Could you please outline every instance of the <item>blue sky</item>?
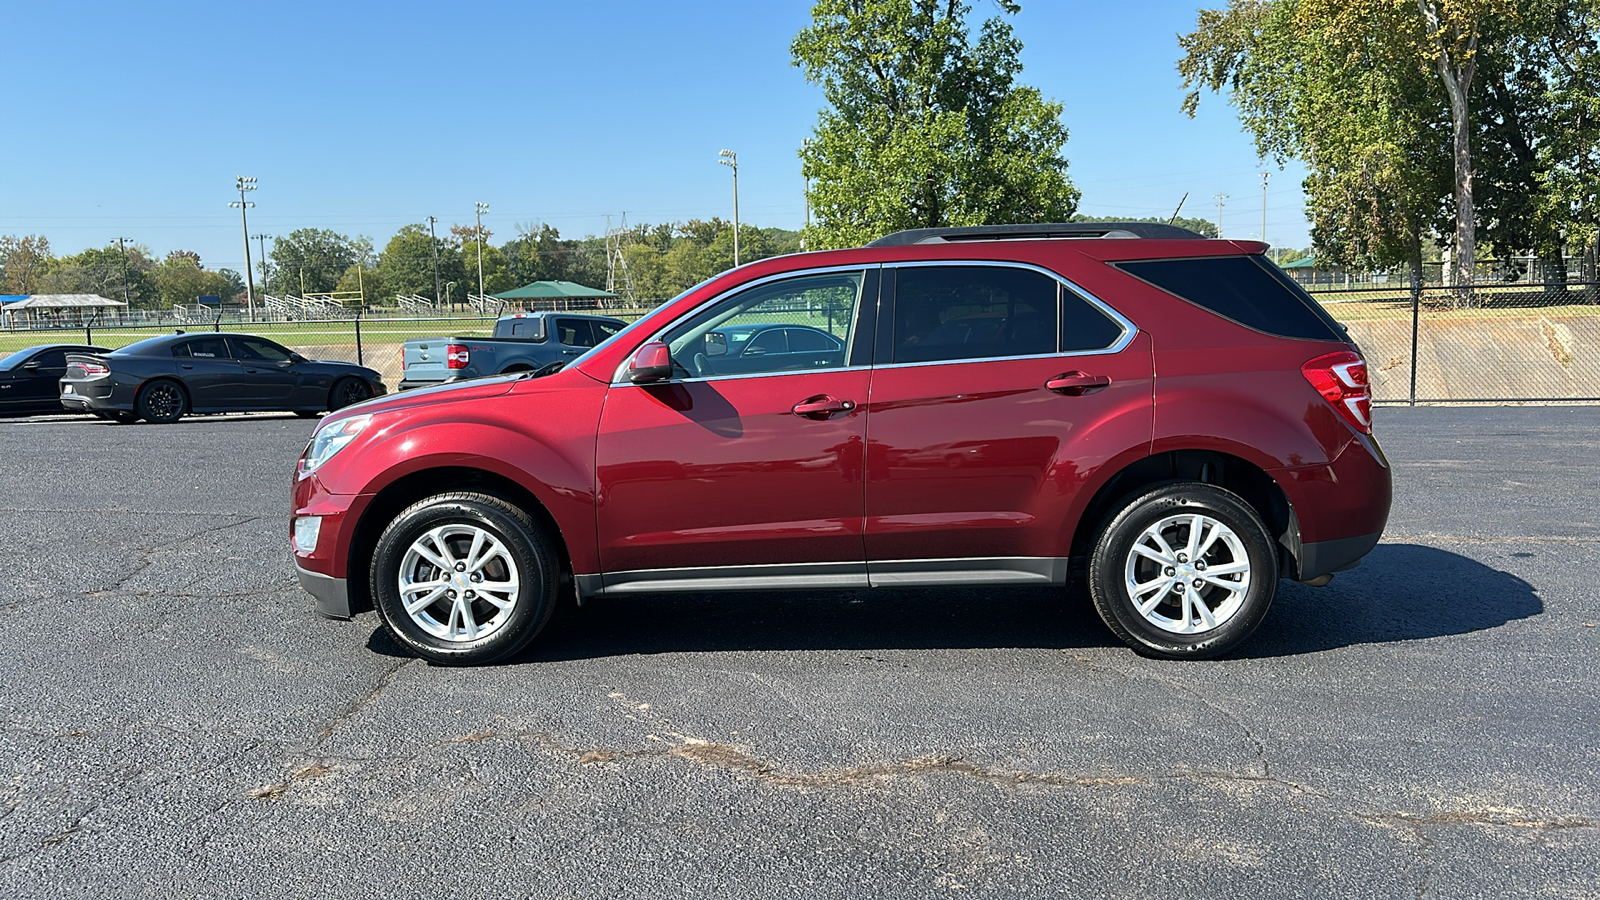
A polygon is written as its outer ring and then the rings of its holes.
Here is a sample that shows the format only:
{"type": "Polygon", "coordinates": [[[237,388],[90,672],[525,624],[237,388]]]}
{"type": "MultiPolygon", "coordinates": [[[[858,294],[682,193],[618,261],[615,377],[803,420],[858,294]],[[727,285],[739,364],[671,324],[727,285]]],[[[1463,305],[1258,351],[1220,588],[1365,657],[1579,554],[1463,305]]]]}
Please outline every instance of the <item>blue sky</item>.
{"type": "MultiPolygon", "coordinates": [[[[498,242],[541,220],[572,236],[603,232],[607,221],[658,222],[731,215],[729,172],[715,162],[721,147],[739,152],[741,221],[766,226],[799,227],[805,215],[797,149],[814,125],[822,96],[789,61],[788,42],[809,20],[810,0],[644,2],[637,0],[455,4],[300,2],[272,3],[9,3],[5,14],[7,87],[0,94],[0,234],[44,233],[60,254],[130,236],[160,253],[179,248],[198,251],[207,267],[243,268],[238,212],[227,208],[236,174],[258,177],[250,233],[317,227],[370,236],[380,247],[401,225],[437,215],[441,228],[471,220],[475,200],[491,204],[484,221],[498,242]]],[[[1070,175],[1083,193],[1082,212],[1118,216],[1168,215],[1187,191],[1184,214],[1216,219],[1218,192],[1230,195],[1221,217],[1226,237],[1255,237],[1262,229],[1261,165],[1226,102],[1208,95],[1196,121],[1182,115],[1176,34],[1194,27],[1196,2],[1026,0],[1014,24],[1025,45],[1023,79],[1065,105],[1070,175]]],[[[1298,166],[1274,172],[1267,196],[1267,236],[1275,245],[1309,245],[1298,166]]],[[[993,0],[973,0],[978,16],[993,14],[993,0]]]]}

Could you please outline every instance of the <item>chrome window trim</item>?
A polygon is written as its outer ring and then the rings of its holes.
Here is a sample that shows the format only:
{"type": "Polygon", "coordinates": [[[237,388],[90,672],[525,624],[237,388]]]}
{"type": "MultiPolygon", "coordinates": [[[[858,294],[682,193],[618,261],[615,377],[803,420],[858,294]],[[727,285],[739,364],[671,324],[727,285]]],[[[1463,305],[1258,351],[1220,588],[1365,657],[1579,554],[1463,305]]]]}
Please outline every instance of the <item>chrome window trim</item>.
{"type": "MultiPolygon", "coordinates": [[[[1051,353],[996,357],[968,357],[956,359],[894,363],[875,363],[874,368],[902,368],[1030,359],[1069,358],[1117,354],[1128,347],[1140,331],[1132,321],[1088,290],[1055,272],[1039,265],[1015,261],[942,259],[888,262],[882,264],[883,269],[947,266],[977,266],[1015,268],[1029,270],[1045,275],[1093,306],[1121,327],[1122,331],[1118,339],[1104,349],[1073,351],[1057,351],[1051,353]]],[[[1056,327],[1059,341],[1060,321],[1060,310],[1058,306],[1056,327]]]]}
{"type": "MultiPolygon", "coordinates": [[[[739,293],[773,282],[814,275],[860,272],[864,276],[871,270],[882,267],[881,263],[862,263],[853,265],[841,265],[795,270],[771,275],[741,284],[719,294],[669,322],[646,338],[640,345],[658,340],[683,319],[715,305],[739,293]]],[[[740,378],[803,374],[810,372],[835,372],[850,369],[865,369],[871,366],[843,366],[778,372],[666,379],[647,383],[653,385],[699,382],[740,378]]],[[[621,363],[613,376],[611,386],[636,386],[626,378],[626,370],[632,356],[621,363]]],[[[863,299],[858,288],[857,306],[851,313],[858,317],[863,299]]],[[[851,350],[850,342],[845,342],[844,354],[848,361],[851,350]]],[[[784,325],[793,323],[770,323],[774,325],[784,325]]],[[[856,337],[852,323],[852,339],[856,337]]]]}

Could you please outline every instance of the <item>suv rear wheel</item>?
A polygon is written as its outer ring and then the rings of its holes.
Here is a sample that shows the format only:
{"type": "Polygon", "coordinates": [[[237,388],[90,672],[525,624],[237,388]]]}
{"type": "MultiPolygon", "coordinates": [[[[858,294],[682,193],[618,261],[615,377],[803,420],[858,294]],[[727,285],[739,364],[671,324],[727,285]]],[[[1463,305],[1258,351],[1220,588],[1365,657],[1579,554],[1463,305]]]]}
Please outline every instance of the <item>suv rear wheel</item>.
{"type": "Polygon", "coordinates": [[[370,581],[381,618],[394,639],[421,657],[443,665],[477,665],[496,661],[516,653],[546,625],[556,604],[557,557],[549,537],[525,512],[499,498],[479,493],[462,492],[437,495],[411,505],[394,519],[379,538],[373,558],[370,581]]]}
{"type": "Polygon", "coordinates": [[[1142,653],[1159,657],[1200,659],[1218,656],[1238,644],[1259,626],[1274,598],[1279,575],[1273,541],[1258,513],[1238,496],[1214,485],[1184,482],[1161,485],[1134,497],[1103,527],[1088,568],[1090,593],[1101,619],[1125,642],[1142,653]]]}

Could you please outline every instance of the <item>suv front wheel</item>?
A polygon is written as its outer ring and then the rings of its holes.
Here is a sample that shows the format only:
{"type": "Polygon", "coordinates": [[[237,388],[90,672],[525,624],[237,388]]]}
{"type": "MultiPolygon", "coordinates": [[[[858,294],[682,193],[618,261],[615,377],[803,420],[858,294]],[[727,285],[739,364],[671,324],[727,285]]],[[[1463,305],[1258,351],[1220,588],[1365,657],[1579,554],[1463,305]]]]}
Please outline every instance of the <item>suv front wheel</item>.
{"type": "Polygon", "coordinates": [[[1181,482],[1161,485],[1136,496],[1107,522],[1095,546],[1089,568],[1089,590],[1100,617],[1123,641],[1142,653],[1158,657],[1200,659],[1221,655],[1247,637],[1264,618],[1274,598],[1279,575],[1273,540],[1257,512],[1234,493],[1210,484],[1181,482]]]}
{"type": "Polygon", "coordinates": [[[461,491],[427,498],[405,509],[386,527],[374,551],[370,580],[379,614],[394,639],[417,655],[443,665],[474,665],[494,662],[517,652],[546,625],[556,604],[557,557],[549,537],[523,510],[495,496],[461,491]]]}

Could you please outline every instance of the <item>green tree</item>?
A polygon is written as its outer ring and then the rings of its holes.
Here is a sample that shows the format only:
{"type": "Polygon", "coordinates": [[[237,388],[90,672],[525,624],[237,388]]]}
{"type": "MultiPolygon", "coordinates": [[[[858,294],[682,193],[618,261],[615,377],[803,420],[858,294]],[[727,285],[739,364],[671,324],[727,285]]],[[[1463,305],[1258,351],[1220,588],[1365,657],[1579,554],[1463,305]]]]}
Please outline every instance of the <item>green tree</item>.
{"type": "MultiPolygon", "coordinates": [[[[1445,207],[1453,240],[1452,281],[1470,286],[1475,262],[1479,213],[1475,189],[1476,170],[1485,140],[1481,132],[1482,68],[1513,35],[1534,33],[1531,7],[1550,0],[1233,0],[1226,10],[1202,10],[1196,31],[1179,39],[1187,55],[1178,66],[1189,85],[1228,91],[1263,156],[1298,157],[1307,163],[1317,246],[1343,261],[1413,257],[1445,207]],[[1450,178],[1442,205],[1437,198],[1441,170],[1450,178]]],[[[1184,105],[1192,115],[1199,93],[1190,93],[1184,105]]]]}
{"type": "Polygon", "coordinates": [[[1310,173],[1305,184],[1315,246],[1323,260],[1352,266],[1385,267],[1404,263],[1410,268],[1414,289],[1420,289],[1423,239],[1435,229],[1450,192],[1446,123],[1432,99],[1432,81],[1421,63],[1395,65],[1396,41],[1419,40],[1393,34],[1393,8],[1364,7],[1365,19],[1347,10],[1336,17],[1309,5],[1323,0],[1232,0],[1225,10],[1201,10],[1196,31],[1179,39],[1186,53],[1178,68],[1191,90],[1183,109],[1195,116],[1201,86],[1227,93],[1262,158],[1305,160],[1310,173]]]}
{"type": "Polygon", "coordinates": [[[1588,252],[1591,267],[1600,210],[1600,24],[1600,0],[1529,0],[1514,32],[1491,35],[1484,43],[1481,84],[1473,105],[1480,110],[1479,205],[1485,212],[1484,235],[1502,257],[1534,254],[1542,259],[1546,284],[1554,294],[1565,293],[1560,284],[1566,280],[1563,251],[1588,252]]]}
{"type": "Polygon", "coordinates": [[[804,172],[811,180],[810,203],[815,218],[806,246],[817,249],[858,245],[894,230],[921,227],[1066,220],[1075,211],[1080,195],[1068,178],[1062,151],[1069,134],[1060,121],[1061,104],[1045,100],[1037,89],[1016,83],[1021,45],[1005,17],[1021,10],[1016,0],[994,0],[1001,13],[983,22],[974,40],[968,25],[970,6],[962,0],[817,0],[812,9],[813,22],[792,40],[791,55],[809,81],[821,85],[829,107],[821,112],[814,136],[801,150],[804,172]]]}
{"type": "MultiPolygon", "coordinates": [[[[207,271],[198,264],[198,254],[186,251],[172,251],[165,260],[151,271],[151,277],[163,306],[195,304],[201,296],[215,296],[227,301],[235,300],[234,286],[238,280],[237,273],[229,272],[231,279],[222,272],[207,271]]],[[[243,286],[239,285],[239,293],[243,293],[243,286]]]]}
{"type": "MultiPolygon", "coordinates": [[[[1194,231],[1208,238],[1217,238],[1218,234],[1215,223],[1208,219],[1184,217],[1175,217],[1170,219],[1171,224],[1194,231]]],[[[1130,219],[1126,217],[1100,217],[1077,214],[1069,220],[1075,222],[1100,222],[1125,221],[1168,224],[1169,218],[1151,217],[1130,219]]]]}
{"type": "Polygon", "coordinates": [[[434,265],[437,258],[441,285],[446,282],[459,280],[462,273],[457,246],[448,241],[433,238],[424,224],[407,224],[388,242],[379,258],[377,269],[381,274],[386,296],[397,294],[424,296],[439,300],[435,295],[434,265]]]}
{"type": "Polygon", "coordinates": [[[268,292],[278,294],[324,293],[334,291],[342,275],[360,258],[371,253],[371,242],[363,237],[354,238],[326,229],[303,228],[275,240],[271,253],[272,271],[268,292]]]}
{"type": "Polygon", "coordinates": [[[157,308],[162,300],[152,275],[156,266],[148,248],[141,245],[127,245],[124,250],[114,246],[87,249],[76,255],[56,259],[36,286],[34,293],[89,293],[116,300],[127,299],[133,308],[157,308]]]}
{"type": "Polygon", "coordinates": [[[49,270],[54,260],[48,239],[41,235],[14,236],[0,236],[0,293],[15,294],[31,294],[40,280],[49,270]]]}

